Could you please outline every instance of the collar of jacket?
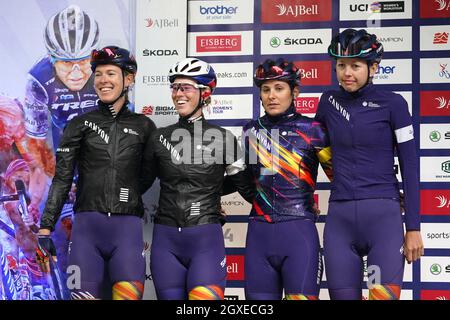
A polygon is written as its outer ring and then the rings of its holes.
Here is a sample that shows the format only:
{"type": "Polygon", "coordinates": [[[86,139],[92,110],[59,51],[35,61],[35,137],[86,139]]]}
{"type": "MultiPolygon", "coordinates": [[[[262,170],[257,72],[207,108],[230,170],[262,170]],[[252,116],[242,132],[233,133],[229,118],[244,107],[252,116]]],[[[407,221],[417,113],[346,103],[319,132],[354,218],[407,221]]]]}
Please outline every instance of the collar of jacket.
{"type": "Polygon", "coordinates": [[[375,90],[375,87],[373,83],[369,83],[358,90],[354,92],[349,92],[345,90],[341,85],[340,87],[340,91],[343,97],[348,98],[359,98],[363,96],[365,96],[369,94],[375,90]]]}
{"type": "MultiPolygon", "coordinates": [[[[114,117],[111,111],[111,105],[110,105],[99,100],[98,105],[99,105],[99,109],[104,115],[108,115],[114,117]]],[[[128,108],[129,101],[127,100],[126,100],[120,110],[116,117],[116,118],[122,115],[131,113],[131,112],[128,108]]]]}
{"type": "Polygon", "coordinates": [[[206,121],[204,118],[203,114],[198,117],[191,119],[187,119],[183,117],[179,117],[179,121],[178,122],[181,127],[190,128],[188,127],[193,127],[195,122],[199,121],[202,122],[206,121]]]}
{"type": "Polygon", "coordinates": [[[262,122],[266,124],[271,124],[273,125],[278,123],[287,121],[295,118],[297,114],[296,109],[294,103],[292,103],[290,107],[284,112],[278,115],[274,116],[270,116],[270,115],[266,113],[261,119],[262,122]]]}

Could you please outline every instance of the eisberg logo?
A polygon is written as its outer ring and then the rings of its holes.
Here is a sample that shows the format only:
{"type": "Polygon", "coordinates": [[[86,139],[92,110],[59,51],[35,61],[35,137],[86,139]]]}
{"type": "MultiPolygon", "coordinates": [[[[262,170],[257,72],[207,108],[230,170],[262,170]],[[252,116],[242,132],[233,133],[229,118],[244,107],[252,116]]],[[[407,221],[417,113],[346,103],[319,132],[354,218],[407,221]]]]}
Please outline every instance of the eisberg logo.
{"type": "Polygon", "coordinates": [[[226,7],[222,5],[222,6],[217,5],[217,6],[208,7],[200,6],[200,14],[203,15],[216,15],[214,14],[221,15],[225,14],[227,15],[236,14],[237,12],[237,8],[239,7],[226,7]]]}
{"type": "Polygon", "coordinates": [[[210,36],[197,36],[196,41],[196,46],[197,52],[209,52],[220,51],[224,52],[233,51],[241,51],[242,45],[242,35],[234,35],[214,36],[210,36]]]}

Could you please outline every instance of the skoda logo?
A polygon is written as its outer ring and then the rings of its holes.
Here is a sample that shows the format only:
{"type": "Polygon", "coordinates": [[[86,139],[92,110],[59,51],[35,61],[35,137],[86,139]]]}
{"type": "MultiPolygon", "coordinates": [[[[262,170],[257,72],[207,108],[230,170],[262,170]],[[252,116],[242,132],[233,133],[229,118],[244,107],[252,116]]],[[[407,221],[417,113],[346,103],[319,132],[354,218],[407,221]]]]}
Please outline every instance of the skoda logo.
{"type": "Polygon", "coordinates": [[[437,131],[431,131],[429,135],[429,139],[433,142],[438,142],[441,138],[441,134],[437,131]]]}
{"type": "Polygon", "coordinates": [[[430,271],[433,275],[437,275],[441,273],[442,269],[440,265],[436,263],[435,263],[431,265],[430,270],[430,271]]]}
{"type": "Polygon", "coordinates": [[[281,42],[281,40],[277,37],[273,37],[272,39],[271,37],[270,43],[271,47],[276,48],[280,46],[281,42]]]}

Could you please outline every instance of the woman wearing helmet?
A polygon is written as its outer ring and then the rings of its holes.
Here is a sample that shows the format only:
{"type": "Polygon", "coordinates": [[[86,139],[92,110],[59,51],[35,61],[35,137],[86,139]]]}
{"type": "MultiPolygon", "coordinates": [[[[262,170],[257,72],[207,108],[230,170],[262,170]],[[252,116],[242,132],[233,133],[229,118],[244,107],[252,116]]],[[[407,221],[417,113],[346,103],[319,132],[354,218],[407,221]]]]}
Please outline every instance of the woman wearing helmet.
{"type": "Polygon", "coordinates": [[[300,70],[291,62],[281,59],[274,61],[269,59],[257,67],[254,77],[254,82],[260,89],[260,98],[266,114],[255,121],[249,122],[244,128],[246,155],[246,162],[256,182],[256,194],[251,213],[248,227],[245,260],[246,298],[254,300],[280,300],[284,289],[286,299],[295,300],[318,299],[321,275],[321,258],[318,234],[315,224],[316,212],[313,195],[315,188],[319,161],[327,174],[331,177],[331,156],[326,133],[319,123],[296,113],[294,101],[299,93],[300,77],[300,70]]]}
{"type": "Polygon", "coordinates": [[[321,96],[316,118],[326,126],[329,132],[333,154],[334,179],[332,183],[329,209],[324,234],[324,252],[328,286],[331,299],[362,299],[363,256],[367,256],[369,275],[369,299],[399,299],[403,277],[404,257],[410,263],[423,255],[423,246],[420,231],[420,221],[418,211],[418,165],[411,118],[406,101],[399,95],[389,91],[380,90],[371,83],[382,57],[383,47],[374,34],[370,34],[363,30],[346,29],[332,39],[327,53],[336,60],[336,74],[340,89],[328,91],[321,96]],[[404,237],[400,203],[399,187],[394,168],[394,149],[399,157],[406,203],[405,210],[406,234],[404,237]]]}
{"type": "Polygon", "coordinates": [[[143,294],[145,275],[145,260],[142,254],[143,250],[142,217],[144,212],[141,195],[145,190],[140,181],[149,172],[141,169],[143,162],[147,161],[146,155],[150,155],[150,135],[155,129],[153,122],[145,116],[131,112],[128,107],[127,91],[134,81],[137,65],[135,60],[128,50],[113,46],[109,46],[99,50],[93,50],[91,56],[92,69],[94,73],[94,86],[100,100],[97,110],[79,116],[70,121],[66,127],[60,144],[57,150],[57,166],[40,225],[38,256],[44,269],[48,268],[49,254],[55,256],[54,247],[49,236],[54,227],[68,194],[76,167],[78,171],[76,203],[74,207],[75,217],[69,251],[69,275],[77,279],[70,288],[72,299],[99,299],[105,270],[107,269],[112,283],[112,299],[140,300],[143,294]]]}
{"type": "Polygon", "coordinates": [[[251,202],[253,195],[253,188],[246,178],[242,156],[236,139],[231,132],[207,122],[204,118],[202,108],[208,105],[217,80],[214,70],[207,62],[194,58],[187,58],[175,64],[169,71],[170,89],[174,105],[180,116],[177,123],[157,130],[152,136],[154,155],[153,161],[148,165],[159,176],[161,189],[158,209],[156,213],[151,252],[151,270],[158,299],[167,300],[220,300],[224,298],[224,292],[226,276],[226,265],[224,239],[221,225],[223,221],[220,202],[225,172],[246,200],[251,202]]]}

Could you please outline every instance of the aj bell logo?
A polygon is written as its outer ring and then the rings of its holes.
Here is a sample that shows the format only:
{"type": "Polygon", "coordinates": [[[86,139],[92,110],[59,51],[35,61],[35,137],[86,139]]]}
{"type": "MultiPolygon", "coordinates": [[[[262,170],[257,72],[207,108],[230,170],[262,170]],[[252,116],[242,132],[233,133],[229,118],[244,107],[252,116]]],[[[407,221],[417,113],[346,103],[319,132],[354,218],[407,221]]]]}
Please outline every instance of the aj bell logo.
{"type": "Polygon", "coordinates": [[[441,109],[445,108],[448,109],[450,105],[450,99],[448,102],[444,97],[440,96],[442,97],[438,97],[434,99],[437,100],[439,103],[439,107],[438,105],[437,109],[441,109]]]}
{"type": "Polygon", "coordinates": [[[440,195],[440,196],[434,198],[437,199],[439,201],[439,205],[437,205],[437,208],[450,208],[450,201],[444,196],[440,195]]]}
{"type": "Polygon", "coordinates": [[[318,5],[312,5],[308,7],[309,6],[303,5],[296,5],[292,6],[292,5],[287,6],[284,4],[278,4],[274,6],[276,6],[280,12],[276,15],[281,16],[283,15],[297,17],[297,16],[310,15],[317,15],[319,14],[318,9],[318,5]]]}
{"type": "Polygon", "coordinates": [[[437,9],[437,11],[448,10],[450,10],[450,1],[447,2],[447,0],[435,0],[435,2],[440,6],[437,9]]]}

